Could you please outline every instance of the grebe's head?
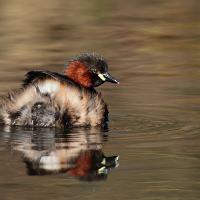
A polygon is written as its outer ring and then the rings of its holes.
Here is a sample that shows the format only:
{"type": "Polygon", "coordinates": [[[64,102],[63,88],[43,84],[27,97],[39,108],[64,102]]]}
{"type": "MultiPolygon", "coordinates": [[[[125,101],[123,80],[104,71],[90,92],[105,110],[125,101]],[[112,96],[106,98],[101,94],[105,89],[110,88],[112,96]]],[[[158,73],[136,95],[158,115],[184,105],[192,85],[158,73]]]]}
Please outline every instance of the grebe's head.
{"type": "Polygon", "coordinates": [[[71,60],[69,62],[66,69],[65,70],[65,75],[77,83],[85,87],[89,88],[96,87],[102,84],[107,81],[112,83],[119,84],[119,82],[108,73],[108,65],[105,59],[101,56],[94,53],[84,53],[75,57],[71,60]]]}

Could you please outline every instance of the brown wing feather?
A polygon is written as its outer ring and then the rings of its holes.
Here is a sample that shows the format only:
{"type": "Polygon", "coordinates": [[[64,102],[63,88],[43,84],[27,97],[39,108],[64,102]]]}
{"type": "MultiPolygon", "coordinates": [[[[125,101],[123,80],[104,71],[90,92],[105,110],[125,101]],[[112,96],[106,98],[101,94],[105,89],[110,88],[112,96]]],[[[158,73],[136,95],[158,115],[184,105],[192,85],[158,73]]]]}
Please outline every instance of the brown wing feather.
{"type": "Polygon", "coordinates": [[[54,72],[47,71],[33,70],[34,71],[30,71],[25,75],[26,77],[23,81],[23,86],[25,87],[29,85],[31,83],[35,82],[39,80],[43,80],[49,78],[59,81],[67,81],[67,79],[64,75],[54,72]]]}

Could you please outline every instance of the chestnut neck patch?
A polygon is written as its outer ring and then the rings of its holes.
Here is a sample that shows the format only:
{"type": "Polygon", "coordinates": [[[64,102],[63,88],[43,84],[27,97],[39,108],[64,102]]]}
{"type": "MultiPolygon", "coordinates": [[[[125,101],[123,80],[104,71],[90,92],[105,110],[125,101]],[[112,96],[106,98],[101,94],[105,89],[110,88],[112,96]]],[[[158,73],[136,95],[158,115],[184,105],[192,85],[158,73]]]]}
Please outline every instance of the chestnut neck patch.
{"type": "Polygon", "coordinates": [[[75,62],[71,62],[68,66],[65,71],[65,75],[77,83],[83,86],[88,88],[93,86],[92,81],[92,72],[90,72],[89,68],[79,61],[73,61],[75,62]]]}

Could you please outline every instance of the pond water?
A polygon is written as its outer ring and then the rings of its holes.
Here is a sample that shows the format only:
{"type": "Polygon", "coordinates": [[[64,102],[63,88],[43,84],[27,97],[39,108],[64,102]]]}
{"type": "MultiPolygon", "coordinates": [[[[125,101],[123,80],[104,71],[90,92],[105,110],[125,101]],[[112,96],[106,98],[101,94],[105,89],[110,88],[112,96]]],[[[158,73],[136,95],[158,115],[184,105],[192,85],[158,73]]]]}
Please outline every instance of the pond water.
{"type": "Polygon", "coordinates": [[[158,0],[102,0],[86,1],[82,0],[68,1],[62,0],[58,1],[18,0],[0,0],[0,95],[4,94],[10,90],[20,87],[20,83],[28,70],[37,69],[46,69],[59,72],[63,71],[64,65],[69,58],[81,52],[95,51],[106,57],[108,61],[110,72],[120,81],[120,85],[105,84],[98,88],[109,106],[110,114],[109,130],[103,131],[92,129],[57,130],[47,129],[32,129],[16,127],[0,127],[0,192],[2,200],[47,199],[55,199],[59,200],[68,199],[127,199],[148,200],[167,199],[174,200],[181,199],[192,200],[200,199],[200,40],[199,0],[170,0],[166,1],[158,0]],[[93,163],[92,169],[88,170],[88,163],[91,158],[93,163]],[[77,162],[81,165],[80,169],[73,170],[77,162]],[[110,157],[106,166],[104,155],[110,157]],[[59,166],[58,161],[62,161],[59,166]]]}

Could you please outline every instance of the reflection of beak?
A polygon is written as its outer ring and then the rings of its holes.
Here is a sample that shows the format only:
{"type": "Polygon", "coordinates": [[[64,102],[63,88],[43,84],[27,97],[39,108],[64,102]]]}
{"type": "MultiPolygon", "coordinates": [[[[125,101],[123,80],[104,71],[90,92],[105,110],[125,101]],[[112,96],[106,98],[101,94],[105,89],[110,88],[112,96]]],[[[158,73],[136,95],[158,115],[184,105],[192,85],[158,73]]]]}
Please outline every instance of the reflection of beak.
{"type": "Polygon", "coordinates": [[[107,72],[103,74],[98,74],[99,77],[104,81],[111,82],[112,83],[119,84],[119,82],[107,72]]]}

